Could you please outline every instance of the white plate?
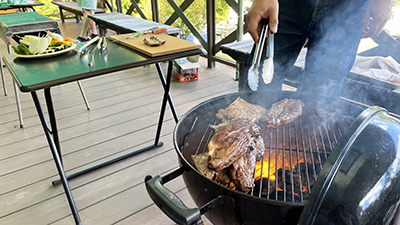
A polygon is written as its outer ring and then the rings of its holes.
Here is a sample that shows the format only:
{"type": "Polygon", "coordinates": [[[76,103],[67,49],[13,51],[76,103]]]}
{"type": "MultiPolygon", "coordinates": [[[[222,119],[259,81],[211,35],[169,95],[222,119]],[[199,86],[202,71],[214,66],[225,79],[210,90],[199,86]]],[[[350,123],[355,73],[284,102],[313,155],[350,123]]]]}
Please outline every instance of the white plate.
{"type": "Polygon", "coordinates": [[[24,58],[35,59],[43,58],[54,57],[59,55],[64,54],[72,50],[76,47],[76,44],[72,44],[69,48],[62,50],[56,52],[43,54],[35,55],[23,55],[15,53],[13,49],[12,50],[11,54],[12,54],[20,58],[24,58]]]}

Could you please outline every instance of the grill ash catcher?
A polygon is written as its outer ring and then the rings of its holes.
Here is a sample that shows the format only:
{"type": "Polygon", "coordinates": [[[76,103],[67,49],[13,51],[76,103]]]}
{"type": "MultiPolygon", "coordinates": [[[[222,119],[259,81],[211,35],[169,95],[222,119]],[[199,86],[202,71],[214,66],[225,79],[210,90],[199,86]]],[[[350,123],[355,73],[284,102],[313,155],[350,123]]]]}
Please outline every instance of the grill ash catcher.
{"type": "Polygon", "coordinates": [[[400,119],[379,106],[368,107],[341,99],[336,100],[328,99],[310,100],[309,96],[294,92],[271,92],[265,93],[246,92],[226,95],[211,99],[198,105],[185,114],[178,122],[174,131],[174,145],[179,158],[180,168],[164,176],[146,177],[145,181],[147,192],[159,208],[177,224],[202,224],[200,215],[204,215],[214,224],[294,224],[307,225],[316,224],[375,225],[379,224],[394,225],[399,210],[400,200],[400,119]],[[213,131],[209,127],[217,122],[214,114],[220,109],[225,108],[239,96],[250,103],[261,105],[267,108],[272,104],[285,98],[301,99],[305,104],[302,116],[291,123],[274,128],[264,127],[262,133],[265,145],[264,161],[279,157],[283,164],[281,170],[276,165],[275,180],[261,176],[253,189],[248,194],[238,191],[205,177],[192,165],[191,156],[206,151],[206,147],[213,131]],[[172,192],[162,185],[181,175],[192,198],[199,208],[189,208],[172,192]],[[303,157],[307,156],[306,163],[296,163],[303,157]],[[299,173],[295,176],[292,168],[298,168],[299,173]],[[270,190],[272,183],[276,183],[274,190],[270,190]],[[325,123],[320,122],[326,119],[333,119],[325,123]]]}

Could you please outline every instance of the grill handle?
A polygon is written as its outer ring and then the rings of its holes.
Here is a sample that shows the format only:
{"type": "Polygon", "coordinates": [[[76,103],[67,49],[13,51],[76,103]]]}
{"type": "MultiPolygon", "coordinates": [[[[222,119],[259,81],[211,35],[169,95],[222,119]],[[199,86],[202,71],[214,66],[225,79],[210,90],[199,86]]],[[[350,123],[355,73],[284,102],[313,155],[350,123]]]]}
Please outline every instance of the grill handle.
{"type": "Polygon", "coordinates": [[[145,183],[147,191],[154,203],[172,220],[178,224],[187,225],[199,225],[203,223],[201,219],[201,215],[214,208],[222,204],[234,205],[234,200],[229,197],[221,195],[207,203],[200,208],[188,208],[174,193],[164,186],[164,184],[175,178],[183,174],[183,168],[181,167],[176,170],[162,177],[158,175],[154,177],[147,175],[145,178],[145,183]]]}

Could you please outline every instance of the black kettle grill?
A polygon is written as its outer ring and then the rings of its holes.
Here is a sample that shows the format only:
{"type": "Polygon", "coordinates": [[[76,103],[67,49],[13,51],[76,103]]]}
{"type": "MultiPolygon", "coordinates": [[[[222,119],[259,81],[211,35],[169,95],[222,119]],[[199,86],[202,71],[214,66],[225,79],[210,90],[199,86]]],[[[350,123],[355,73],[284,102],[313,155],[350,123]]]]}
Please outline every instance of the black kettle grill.
{"type": "Polygon", "coordinates": [[[162,211],[178,224],[200,224],[203,213],[214,224],[326,224],[360,225],[395,224],[400,202],[400,121],[398,117],[379,107],[368,107],[340,99],[314,99],[302,94],[293,92],[269,92],[267,93],[236,93],[218,97],[207,101],[193,108],[180,119],[175,128],[174,135],[175,148],[180,160],[180,168],[164,176],[146,177],[145,182],[149,195],[162,211]],[[245,194],[205,177],[194,168],[191,161],[191,155],[207,151],[206,146],[213,132],[210,125],[219,123],[215,118],[215,114],[220,108],[225,108],[239,96],[250,103],[261,105],[268,109],[273,103],[285,98],[300,98],[305,104],[302,116],[291,123],[274,128],[264,127],[262,133],[265,144],[264,161],[279,159],[285,169],[276,169],[276,181],[264,177],[256,181],[253,190],[245,194]],[[180,175],[183,176],[186,186],[198,208],[187,208],[177,196],[162,185],[180,175]],[[307,164],[295,162],[307,156],[307,164]],[[299,173],[294,177],[294,170],[299,173]]]}

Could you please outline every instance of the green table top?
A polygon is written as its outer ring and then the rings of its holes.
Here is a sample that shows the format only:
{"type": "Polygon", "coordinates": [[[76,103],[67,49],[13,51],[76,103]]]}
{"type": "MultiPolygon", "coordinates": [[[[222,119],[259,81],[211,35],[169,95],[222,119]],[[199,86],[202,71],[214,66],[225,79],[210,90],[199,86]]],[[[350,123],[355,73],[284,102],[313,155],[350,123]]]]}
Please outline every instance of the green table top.
{"type": "Polygon", "coordinates": [[[149,57],[119,44],[108,41],[108,52],[106,56],[101,54],[97,48],[93,51],[95,61],[92,67],[88,67],[89,57],[82,57],[74,50],[62,55],[56,56],[51,58],[37,59],[22,59],[10,54],[3,56],[3,60],[17,84],[22,92],[30,92],[84,79],[125,69],[152,64],[158,62],[169,61],[178,58],[201,54],[202,50],[198,49],[156,57],[149,57]]]}
{"type": "Polygon", "coordinates": [[[0,6],[0,10],[14,9],[19,8],[31,8],[35,6],[41,6],[46,5],[43,3],[38,1],[34,1],[31,3],[20,3],[22,4],[15,3],[17,4],[1,3],[0,6]]]}
{"type": "Polygon", "coordinates": [[[36,12],[26,12],[22,13],[17,13],[4,15],[0,15],[0,22],[2,22],[2,26],[12,26],[28,24],[42,22],[53,21],[53,20],[42,15],[36,12]]]}

